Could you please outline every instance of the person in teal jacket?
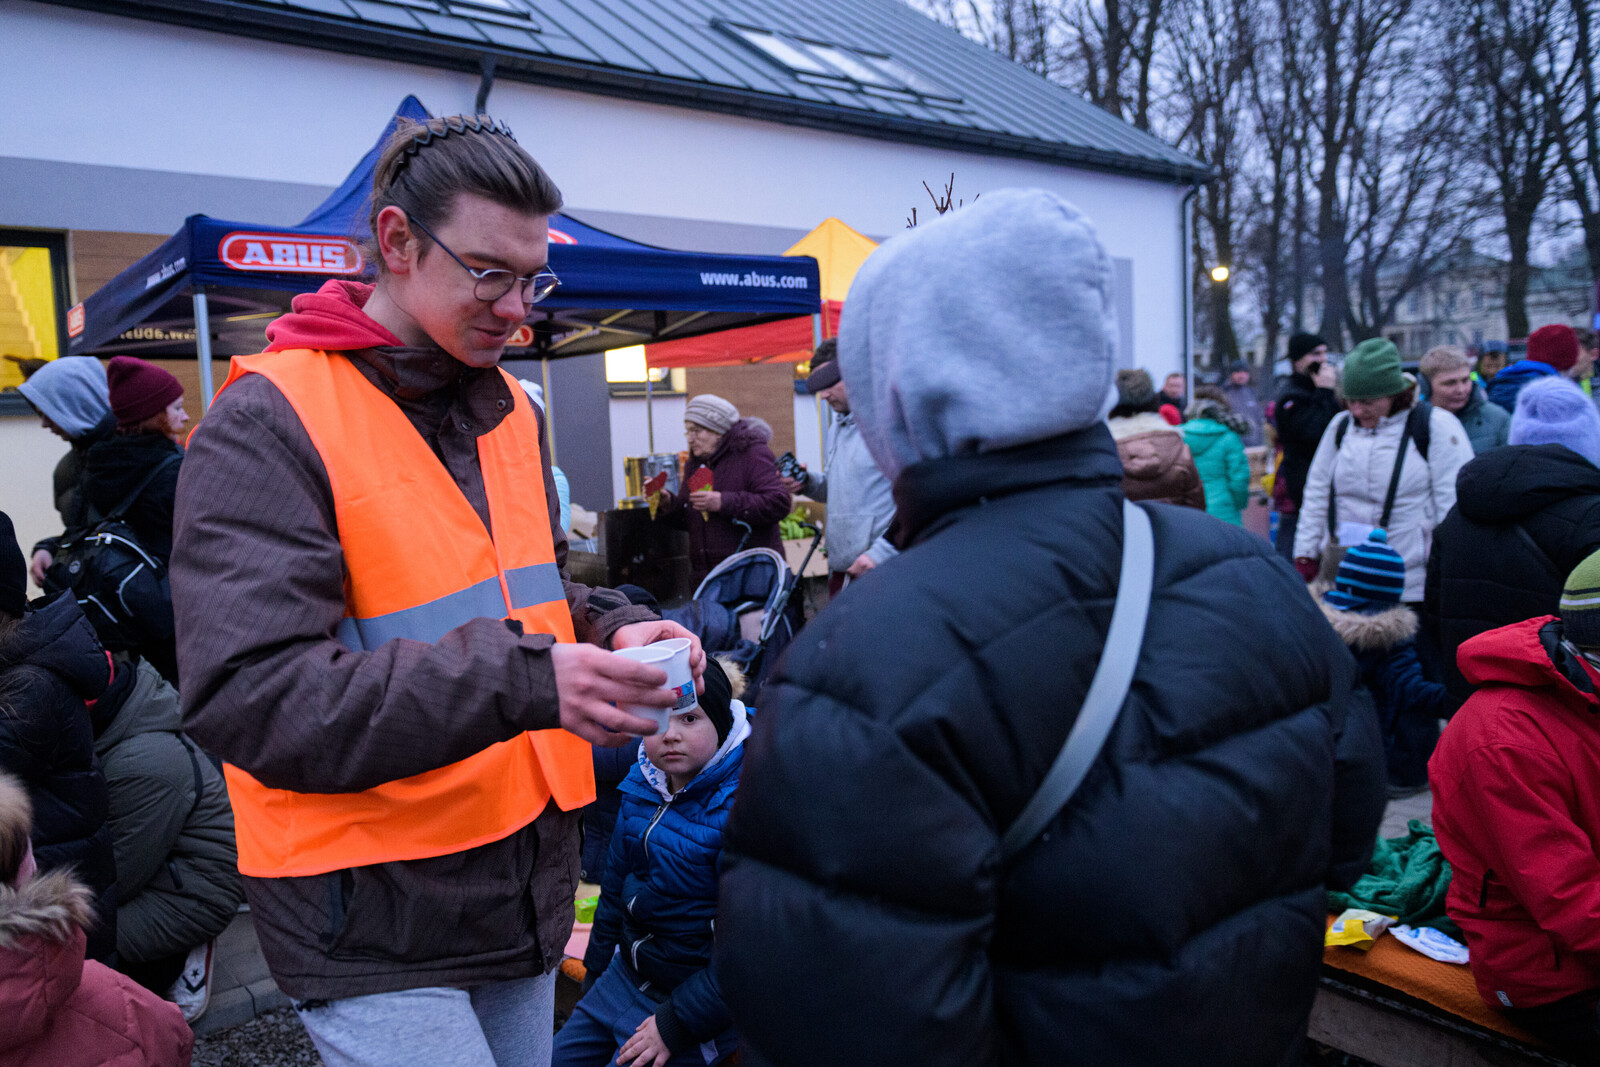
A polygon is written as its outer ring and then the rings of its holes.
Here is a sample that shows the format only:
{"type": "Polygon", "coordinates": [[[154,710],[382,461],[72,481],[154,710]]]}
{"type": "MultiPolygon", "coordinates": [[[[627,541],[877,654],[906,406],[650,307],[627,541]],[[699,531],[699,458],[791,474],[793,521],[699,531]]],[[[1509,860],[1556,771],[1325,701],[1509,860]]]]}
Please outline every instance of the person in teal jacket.
{"type": "Polygon", "coordinates": [[[1197,389],[1197,396],[1189,411],[1189,418],[1181,428],[1204,487],[1207,513],[1235,525],[1242,525],[1242,511],[1249,501],[1250,471],[1240,432],[1230,424],[1236,421],[1225,400],[1215,396],[1208,396],[1197,389]]]}

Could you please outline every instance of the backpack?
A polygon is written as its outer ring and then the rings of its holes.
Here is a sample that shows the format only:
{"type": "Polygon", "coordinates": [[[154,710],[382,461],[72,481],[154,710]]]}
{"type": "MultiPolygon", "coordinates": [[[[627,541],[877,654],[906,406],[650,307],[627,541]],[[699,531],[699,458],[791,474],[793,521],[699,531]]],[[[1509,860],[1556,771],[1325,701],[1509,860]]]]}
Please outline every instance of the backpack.
{"type": "MultiPolygon", "coordinates": [[[[1423,460],[1427,464],[1431,434],[1431,419],[1432,405],[1425,401],[1418,401],[1409,411],[1398,449],[1395,463],[1378,526],[1387,530],[1395,501],[1407,452],[1407,441],[1415,443],[1423,460]]],[[[1330,478],[1328,517],[1328,526],[1331,533],[1337,533],[1337,499],[1336,490],[1330,478]]],[[[1335,453],[1339,450],[1353,419],[1347,412],[1340,416],[1335,432],[1335,453]]]]}
{"type": "Polygon", "coordinates": [[[182,459],[181,454],[174,454],[155,466],[122,500],[92,526],[64,537],[53,553],[53,561],[45,573],[43,587],[47,593],[70,591],[107,649],[118,652],[170,639],[175,631],[167,566],[141,544],[137,535],[121,518],[159,474],[182,459]]]}

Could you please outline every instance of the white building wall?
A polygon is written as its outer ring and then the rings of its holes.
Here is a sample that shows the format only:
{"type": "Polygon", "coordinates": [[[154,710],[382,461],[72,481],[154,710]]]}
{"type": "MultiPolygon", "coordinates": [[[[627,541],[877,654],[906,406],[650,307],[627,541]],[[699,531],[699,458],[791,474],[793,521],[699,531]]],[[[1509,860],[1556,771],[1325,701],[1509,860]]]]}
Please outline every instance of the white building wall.
{"type": "MultiPolygon", "coordinates": [[[[1032,162],[909,145],[501,81],[494,86],[490,109],[510,124],[562,187],[575,215],[586,209],[805,229],[832,215],[873,236],[901,231],[912,206],[925,216],[931,208],[921,183],[938,186],[954,171],[958,198],[1008,186],[1041,186],[1063,195],[1094,219],[1111,255],[1132,260],[1134,361],[1158,375],[1177,367],[1181,345],[1182,243],[1179,226],[1180,187],[1032,162]]],[[[330,186],[339,183],[405,94],[414,93],[436,115],[471,109],[477,76],[324,52],[14,0],[0,7],[0,60],[6,72],[8,103],[0,112],[0,156],[330,186]]],[[[0,225],[26,225],[26,220],[0,219],[0,225]]]]}
{"type": "MultiPolygon", "coordinates": [[[[61,533],[61,520],[54,506],[53,473],[56,465],[68,449],[67,443],[42,427],[38,416],[0,416],[0,453],[6,470],[0,477],[0,507],[12,520],[18,541],[25,553],[41,539],[61,533]]],[[[29,595],[37,595],[39,590],[31,587],[29,595]]]]}

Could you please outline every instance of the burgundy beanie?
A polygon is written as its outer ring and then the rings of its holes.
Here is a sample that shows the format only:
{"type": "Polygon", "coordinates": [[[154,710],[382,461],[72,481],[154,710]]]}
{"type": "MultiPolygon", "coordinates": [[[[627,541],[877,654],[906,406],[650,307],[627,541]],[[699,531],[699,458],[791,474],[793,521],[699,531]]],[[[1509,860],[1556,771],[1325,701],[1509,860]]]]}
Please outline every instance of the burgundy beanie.
{"type": "Polygon", "coordinates": [[[159,413],[183,395],[182,385],[172,374],[148,362],[134,357],[118,356],[110,360],[106,368],[111,407],[119,426],[131,426],[159,413]]]}
{"type": "Polygon", "coordinates": [[[1570,326],[1562,324],[1550,324],[1535,330],[1527,339],[1526,358],[1547,364],[1561,371],[1570,370],[1577,362],[1579,350],[1576,334],[1570,326]]]}

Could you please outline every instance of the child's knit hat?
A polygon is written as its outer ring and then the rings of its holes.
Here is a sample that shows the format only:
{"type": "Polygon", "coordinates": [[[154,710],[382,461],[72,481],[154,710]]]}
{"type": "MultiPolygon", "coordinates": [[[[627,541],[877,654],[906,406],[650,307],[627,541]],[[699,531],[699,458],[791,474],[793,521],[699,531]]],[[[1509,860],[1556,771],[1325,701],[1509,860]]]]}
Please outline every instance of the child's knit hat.
{"type": "Polygon", "coordinates": [[[1566,639],[1583,649],[1600,648],[1600,550],[1586,557],[1571,573],[1565,584],[1559,604],[1559,610],[1566,639]]]}
{"type": "Polygon", "coordinates": [[[1404,559],[1387,544],[1387,534],[1381,527],[1372,531],[1366,542],[1350,548],[1337,571],[1334,588],[1323,594],[1325,602],[1341,610],[1359,609],[1374,604],[1397,604],[1401,602],[1406,576],[1404,559]]]}

